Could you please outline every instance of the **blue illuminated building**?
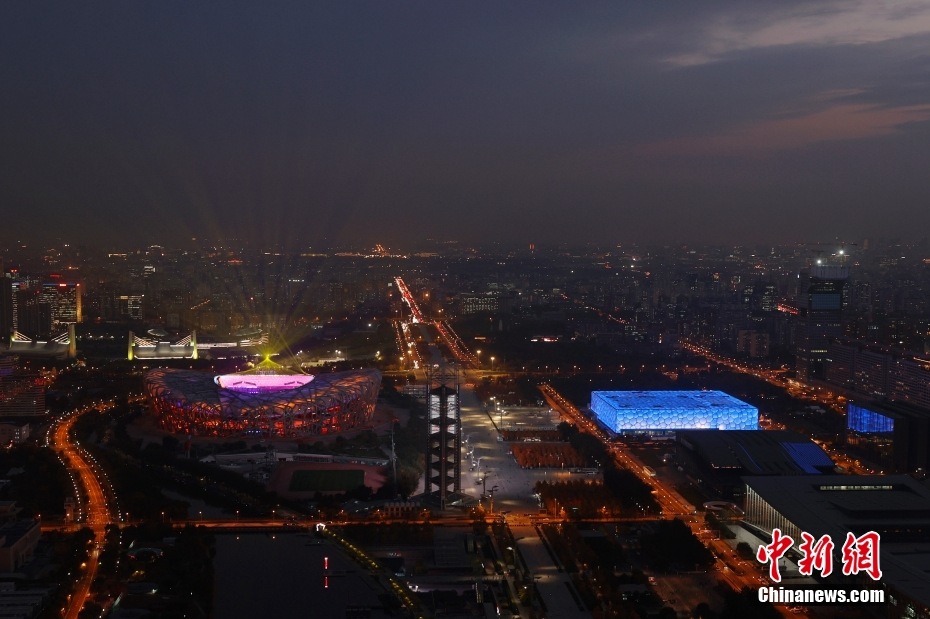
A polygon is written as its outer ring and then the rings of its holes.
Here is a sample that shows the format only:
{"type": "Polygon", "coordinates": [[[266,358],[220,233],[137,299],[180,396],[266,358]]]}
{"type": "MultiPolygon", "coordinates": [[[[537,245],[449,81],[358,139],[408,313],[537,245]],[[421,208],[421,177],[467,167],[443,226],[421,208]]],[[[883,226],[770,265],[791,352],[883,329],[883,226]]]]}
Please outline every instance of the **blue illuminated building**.
{"type": "Polygon", "coordinates": [[[591,396],[591,409],[602,424],[616,434],[649,433],[689,429],[758,430],[758,409],[725,393],[718,391],[594,391],[591,396]]]}
{"type": "Polygon", "coordinates": [[[848,429],[861,433],[891,434],[894,430],[894,420],[890,414],[883,414],[879,412],[851,402],[847,405],[847,425],[848,429]]]}
{"type": "Polygon", "coordinates": [[[847,405],[847,426],[846,441],[857,457],[862,457],[882,471],[912,472],[930,469],[930,410],[899,402],[879,402],[875,401],[857,402],[850,401],[847,405]]]}

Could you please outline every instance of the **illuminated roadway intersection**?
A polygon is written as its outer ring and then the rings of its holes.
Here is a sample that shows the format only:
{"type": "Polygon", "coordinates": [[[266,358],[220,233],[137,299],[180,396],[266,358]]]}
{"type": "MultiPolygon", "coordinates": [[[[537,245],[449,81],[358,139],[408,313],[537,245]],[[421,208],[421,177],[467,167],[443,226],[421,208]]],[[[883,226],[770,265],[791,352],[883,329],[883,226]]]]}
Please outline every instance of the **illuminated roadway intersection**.
{"type": "Polygon", "coordinates": [[[60,456],[71,473],[77,480],[87,501],[79,500],[81,511],[84,515],[86,526],[92,530],[94,535],[94,545],[86,562],[86,566],[70,600],[70,605],[62,616],[66,619],[77,619],[81,610],[90,594],[90,590],[99,566],[99,554],[104,540],[105,528],[111,521],[110,511],[104,489],[95,469],[95,465],[79,445],[71,439],[70,434],[74,424],[82,413],[93,409],[88,409],[75,412],[65,417],[54,426],[50,434],[51,446],[60,456]]]}

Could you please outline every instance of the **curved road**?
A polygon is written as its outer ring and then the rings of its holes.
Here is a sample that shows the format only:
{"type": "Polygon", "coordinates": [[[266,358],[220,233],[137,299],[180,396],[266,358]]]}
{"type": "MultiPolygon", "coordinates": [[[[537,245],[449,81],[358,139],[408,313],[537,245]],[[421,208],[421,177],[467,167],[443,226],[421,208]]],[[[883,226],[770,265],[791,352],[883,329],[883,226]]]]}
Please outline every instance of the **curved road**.
{"type": "Polygon", "coordinates": [[[71,596],[68,608],[63,616],[66,619],[77,619],[90,594],[90,590],[97,573],[99,565],[99,555],[104,541],[105,529],[111,521],[110,511],[102,485],[95,472],[92,464],[84,454],[77,443],[71,439],[70,432],[75,422],[84,411],[77,411],[62,419],[53,427],[50,438],[52,447],[59,454],[74,477],[78,480],[87,498],[86,502],[78,500],[84,515],[84,524],[94,532],[94,544],[86,563],[86,567],[71,596]]]}

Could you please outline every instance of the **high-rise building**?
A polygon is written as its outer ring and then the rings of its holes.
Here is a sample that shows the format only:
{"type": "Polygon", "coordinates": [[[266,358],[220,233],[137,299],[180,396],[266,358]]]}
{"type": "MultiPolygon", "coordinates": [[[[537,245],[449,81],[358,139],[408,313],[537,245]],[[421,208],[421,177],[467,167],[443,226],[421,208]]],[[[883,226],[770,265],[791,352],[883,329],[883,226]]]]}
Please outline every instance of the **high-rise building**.
{"type": "Polygon", "coordinates": [[[770,337],[768,333],[754,330],[739,330],[737,334],[737,344],[736,348],[737,352],[743,353],[750,358],[764,358],[768,357],[770,348],[770,337]]]}
{"type": "Polygon", "coordinates": [[[826,367],[826,378],[829,382],[876,399],[909,404],[930,411],[930,357],[906,351],[887,348],[865,342],[841,338],[833,341],[829,346],[829,355],[826,367]]]}
{"type": "Polygon", "coordinates": [[[18,359],[14,356],[6,355],[0,357],[0,417],[13,417],[43,415],[46,411],[45,406],[45,388],[38,375],[18,370],[18,359]]]}
{"type": "Polygon", "coordinates": [[[799,378],[803,380],[814,379],[824,379],[825,375],[825,361],[827,357],[830,341],[843,335],[843,310],[846,304],[846,285],[849,274],[848,267],[819,265],[799,275],[797,306],[798,311],[796,327],[796,370],[799,378]]]}
{"type": "Polygon", "coordinates": [[[16,330],[30,337],[37,337],[41,338],[49,336],[52,330],[52,316],[51,307],[48,303],[43,301],[39,290],[31,288],[21,288],[14,292],[15,317],[14,324],[16,330]]]}
{"type": "Polygon", "coordinates": [[[763,285],[760,296],[760,309],[765,312],[773,312],[776,310],[778,299],[778,290],[776,285],[771,283],[763,285]]]}
{"type": "Polygon", "coordinates": [[[142,307],[144,295],[138,294],[130,294],[128,295],[120,295],[116,298],[117,310],[119,319],[137,321],[141,320],[143,316],[142,307]]]}
{"type": "Polygon", "coordinates": [[[82,289],[79,283],[59,281],[42,284],[41,299],[51,307],[52,329],[58,329],[65,325],[82,322],[82,289]]]}
{"type": "Polygon", "coordinates": [[[7,277],[0,268],[0,344],[8,344],[14,327],[13,294],[12,278],[7,277]]]}
{"type": "Polygon", "coordinates": [[[930,410],[930,357],[924,356],[906,356],[895,360],[889,371],[891,386],[891,400],[908,403],[918,407],[930,410]]]}

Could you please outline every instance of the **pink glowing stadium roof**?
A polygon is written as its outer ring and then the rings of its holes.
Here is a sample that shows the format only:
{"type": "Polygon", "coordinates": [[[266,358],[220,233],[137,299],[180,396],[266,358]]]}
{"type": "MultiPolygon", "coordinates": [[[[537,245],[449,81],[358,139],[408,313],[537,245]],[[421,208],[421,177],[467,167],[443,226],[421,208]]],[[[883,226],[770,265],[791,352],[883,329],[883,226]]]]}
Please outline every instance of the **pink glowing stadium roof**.
{"type": "Polygon", "coordinates": [[[315,377],[311,375],[295,374],[252,374],[246,373],[216,376],[214,381],[223,389],[244,393],[265,393],[296,389],[309,383],[315,377]]]}

